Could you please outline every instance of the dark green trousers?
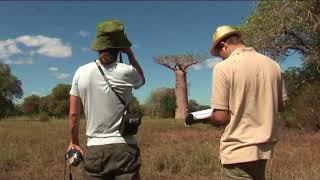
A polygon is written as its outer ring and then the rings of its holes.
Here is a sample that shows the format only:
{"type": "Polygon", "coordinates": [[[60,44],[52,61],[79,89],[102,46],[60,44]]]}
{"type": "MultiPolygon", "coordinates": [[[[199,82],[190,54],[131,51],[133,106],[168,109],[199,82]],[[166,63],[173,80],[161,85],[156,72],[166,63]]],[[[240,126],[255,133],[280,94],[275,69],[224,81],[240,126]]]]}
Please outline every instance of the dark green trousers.
{"type": "Polygon", "coordinates": [[[139,174],[140,164],[140,151],[137,145],[119,144],[108,144],[110,145],[88,146],[86,152],[84,156],[84,166],[86,179],[91,180],[140,180],[139,174]]]}
{"type": "Polygon", "coordinates": [[[230,164],[224,164],[223,167],[224,173],[223,180],[265,180],[265,172],[267,160],[257,160],[259,161],[246,162],[242,163],[230,164]]]}

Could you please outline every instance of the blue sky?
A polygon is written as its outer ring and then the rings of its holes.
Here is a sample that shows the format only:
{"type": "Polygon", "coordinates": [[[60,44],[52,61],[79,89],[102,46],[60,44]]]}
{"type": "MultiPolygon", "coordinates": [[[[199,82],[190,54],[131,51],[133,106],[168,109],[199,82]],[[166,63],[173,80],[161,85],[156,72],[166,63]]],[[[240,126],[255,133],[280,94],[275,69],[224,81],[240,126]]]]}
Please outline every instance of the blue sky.
{"type": "MultiPolygon", "coordinates": [[[[0,62],[10,64],[12,73],[22,81],[25,97],[32,94],[43,95],[48,94],[54,86],[60,83],[71,83],[73,75],[78,67],[95,59],[98,55],[89,49],[95,34],[96,24],[104,20],[113,19],[118,19],[124,22],[128,36],[133,44],[133,50],[145,73],[146,79],[146,86],[134,92],[140,102],[144,102],[152,90],[161,87],[175,87],[174,73],[168,69],[153,62],[155,56],[178,54],[189,52],[209,55],[208,50],[211,44],[212,35],[215,28],[221,25],[238,25],[253,11],[253,1],[231,1],[197,2],[183,1],[145,2],[141,1],[131,2],[98,2],[80,1],[76,2],[48,1],[46,2],[0,2],[0,21],[2,25],[0,29],[0,62]]],[[[189,99],[195,99],[200,103],[209,105],[211,96],[212,64],[208,59],[201,64],[190,69],[187,74],[189,86],[189,99]]],[[[281,65],[285,68],[296,65],[299,61],[296,55],[281,65]]]]}

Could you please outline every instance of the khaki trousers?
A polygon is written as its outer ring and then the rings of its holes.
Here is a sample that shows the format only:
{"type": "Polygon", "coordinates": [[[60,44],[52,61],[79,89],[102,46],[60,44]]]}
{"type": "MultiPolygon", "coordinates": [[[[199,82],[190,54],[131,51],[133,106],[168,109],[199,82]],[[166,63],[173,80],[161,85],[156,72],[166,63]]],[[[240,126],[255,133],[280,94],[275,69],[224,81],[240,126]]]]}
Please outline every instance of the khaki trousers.
{"type": "Polygon", "coordinates": [[[87,147],[86,152],[84,156],[84,163],[85,175],[87,180],[139,180],[140,178],[139,174],[140,164],[140,151],[137,145],[119,144],[111,144],[107,145],[89,146],[87,147]]]}
{"type": "Polygon", "coordinates": [[[224,164],[223,167],[224,173],[223,180],[265,180],[265,171],[267,160],[257,160],[259,161],[248,162],[232,164],[224,164]]]}

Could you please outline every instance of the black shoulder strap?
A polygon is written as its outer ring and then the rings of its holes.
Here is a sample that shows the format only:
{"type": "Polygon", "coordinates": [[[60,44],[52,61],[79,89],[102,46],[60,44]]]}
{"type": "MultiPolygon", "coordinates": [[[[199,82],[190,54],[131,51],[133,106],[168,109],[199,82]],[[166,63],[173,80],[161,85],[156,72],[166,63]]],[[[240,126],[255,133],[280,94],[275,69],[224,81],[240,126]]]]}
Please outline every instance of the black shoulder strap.
{"type": "Polygon", "coordinates": [[[126,108],[127,108],[127,104],[125,102],[121,97],[114,89],[110,83],[108,79],[102,69],[99,63],[95,60],[94,62],[95,62],[99,70],[107,84],[110,88],[116,95],[120,101],[125,107],[126,108]]]}

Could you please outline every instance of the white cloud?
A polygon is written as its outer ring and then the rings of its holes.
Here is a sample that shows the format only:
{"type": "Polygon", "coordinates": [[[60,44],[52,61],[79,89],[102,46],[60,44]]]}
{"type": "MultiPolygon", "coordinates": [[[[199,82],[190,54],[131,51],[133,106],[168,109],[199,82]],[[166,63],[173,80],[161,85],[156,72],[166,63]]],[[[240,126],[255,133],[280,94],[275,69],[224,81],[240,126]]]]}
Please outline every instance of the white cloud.
{"type": "Polygon", "coordinates": [[[26,65],[27,64],[33,64],[33,60],[31,59],[24,61],[26,65]]]}
{"type": "Polygon", "coordinates": [[[39,49],[38,49],[37,53],[40,54],[50,57],[59,58],[65,58],[70,57],[72,53],[71,48],[72,47],[64,46],[57,46],[53,44],[52,45],[44,46],[39,49]]]}
{"type": "Polygon", "coordinates": [[[60,80],[64,79],[70,76],[70,74],[68,73],[64,73],[60,71],[58,67],[49,67],[48,69],[51,73],[54,78],[60,80]]]}
{"type": "Polygon", "coordinates": [[[193,70],[200,70],[210,68],[210,69],[214,67],[215,65],[221,61],[221,58],[216,57],[212,57],[212,58],[207,59],[195,65],[191,66],[193,70]]]}
{"type": "Polygon", "coordinates": [[[89,32],[82,30],[80,30],[79,33],[80,36],[84,38],[89,36],[89,32]]]}
{"type": "Polygon", "coordinates": [[[36,36],[22,35],[24,36],[20,36],[15,39],[15,41],[23,44],[27,46],[28,47],[38,47],[45,43],[44,41],[45,41],[43,37],[44,36],[36,36]]]}
{"type": "Polygon", "coordinates": [[[54,58],[66,58],[72,56],[72,47],[69,45],[63,43],[61,39],[57,38],[53,38],[40,35],[34,36],[27,35],[23,35],[18,37],[14,39],[0,40],[0,61],[7,63],[14,64],[33,64],[31,56],[37,55],[41,55],[54,58]],[[25,46],[22,50],[18,47],[22,45],[25,46]],[[29,59],[27,60],[20,60],[22,59],[29,59]]]}
{"type": "Polygon", "coordinates": [[[194,65],[191,67],[195,70],[201,70],[202,68],[202,67],[201,63],[199,63],[194,65]]]}
{"type": "Polygon", "coordinates": [[[33,64],[33,60],[32,59],[24,60],[17,60],[5,59],[0,60],[5,64],[10,64],[8,65],[12,64],[19,65],[24,64],[28,64],[29,65],[33,64]]]}
{"type": "Polygon", "coordinates": [[[32,50],[28,53],[30,56],[34,56],[36,53],[36,51],[32,50]]]}
{"type": "Polygon", "coordinates": [[[5,64],[10,64],[8,65],[13,64],[19,64],[19,61],[13,61],[9,59],[4,59],[3,62],[5,64]]]}
{"type": "Polygon", "coordinates": [[[56,79],[61,80],[66,78],[70,76],[70,74],[68,73],[60,73],[56,75],[56,79]]]}
{"type": "Polygon", "coordinates": [[[205,63],[208,68],[212,68],[218,63],[222,61],[222,59],[217,57],[213,57],[215,58],[210,58],[205,60],[205,63]]]}
{"type": "Polygon", "coordinates": [[[27,46],[27,47],[38,48],[35,52],[41,55],[44,55],[49,57],[58,58],[63,58],[70,57],[72,54],[72,47],[68,45],[63,44],[60,38],[54,38],[46,37],[41,35],[35,36],[24,35],[17,38],[16,37],[16,41],[21,43],[27,46]]]}
{"type": "Polygon", "coordinates": [[[39,91],[32,91],[31,93],[32,95],[43,96],[43,93],[39,91]]]}
{"type": "Polygon", "coordinates": [[[16,42],[14,40],[10,39],[4,41],[0,41],[0,59],[7,59],[11,56],[17,54],[21,54],[22,52],[17,46],[16,42]]]}
{"type": "Polygon", "coordinates": [[[56,67],[49,67],[48,69],[51,71],[58,71],[60,69],[56,67]]]}

